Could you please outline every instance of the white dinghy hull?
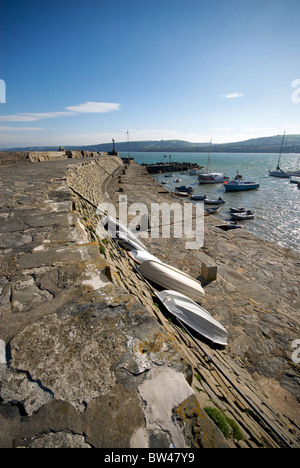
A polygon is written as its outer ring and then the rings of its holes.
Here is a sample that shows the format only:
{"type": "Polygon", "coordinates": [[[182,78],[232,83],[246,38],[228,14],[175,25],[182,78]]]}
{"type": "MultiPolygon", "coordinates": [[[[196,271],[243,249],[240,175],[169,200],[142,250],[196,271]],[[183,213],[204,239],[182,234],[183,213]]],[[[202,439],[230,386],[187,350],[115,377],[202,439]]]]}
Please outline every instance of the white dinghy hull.
{"type": "Polygon", "coordinates": [[[130,250],[147,250],[144,244],[140,241],[136,235],[132,232],[123,224],[118,220],[108,215],[106,219],[108,227],[108,231],[110,232],[111,237],[115,238],[125,249],[130,250]]]}
{"type": "Polygon", "coordinates": [[[143,262],[138,268],[140,273],[147,279],[157,284],[166,289],[171,289],[186,295],[191,299],[199,303],[204,297],[205,293],[199,281],[192,278],[183,272],[171,266],[165,264],[159,261],[149,260],[143,262]]]}
{"type": "Polygon", "coordinates": [[[128,252],[128,254],[136,263],[140,265],[146,261],[149,260],[153,260],[159,262],[161,261],[159,259],[148,252],[144,250],[132,250],[128,252]]]}
{"type": "Polygon", "coordinates": [[[184,295],[172,290],[164,290],[156,294],[156,295],[169,312],[176,317],[182,322],[209,340],[216,344],[225,346],[228,344],[227,340],[228,334],[225,328],[210,315],[207,311],[184,295]]]}

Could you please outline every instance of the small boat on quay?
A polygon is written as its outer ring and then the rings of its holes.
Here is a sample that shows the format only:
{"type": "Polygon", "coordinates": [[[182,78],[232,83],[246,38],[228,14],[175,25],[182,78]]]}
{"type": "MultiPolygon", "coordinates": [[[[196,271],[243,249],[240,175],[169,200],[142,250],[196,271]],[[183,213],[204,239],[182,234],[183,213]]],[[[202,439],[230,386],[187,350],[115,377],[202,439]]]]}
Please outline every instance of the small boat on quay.
{"type": "Polygon", "coordinates": [[[254,219],[254,215],[252,211],[248,210],[247,211],[238,213],[231,213],[231,218],[234,220],[238,221],[245,220],[254,219]]]}
{"type": "Polygon", "coordinates": [[[106,218],[104,225],[110,234],[112,238],[116,239],[120,245],[124,247],[127,250],[137,250],[135,249],[147,251],[145,245],[139,240],[137,236],[118,220],[108,215],[106,218]]]}
{"type": "Polygon", "coordinates": [[[225,181],[224,184],[225,190],[226,192],[233,191],[231,192],[242,191],[253,190],[258,189],[260,185],[256,182],[244,181],[242,175],[238,174],[237,175],[234,180],[230,181],[225,181]]]}
{"type": "Polygon", "coordinates": [[[131,250],[127,252],[129,257],[133,259],[136,263],[140,265],[144,262],[148,260],[153,260],[159,262],[161,261],[156,257],[151,254],[147,251],[143,250],[131,250]]]}
{"type": "Polygon", "coordinates": [[[138,268],[138,270],[142,276],[165,289],[170,289],[186,295],[195,302],[199,302],[205,297],[205,293],[200,282],[181,271],[173,267],[159,261],[151,260],[146,260],[138,268]]]}
{"type": "Polygon", "coordinates": [[[163,290],[163,291],[156,293],[156,295],[168,312],[177,318],[192,329],[212,342],[219,345],[226,346],[228,334],[225,328],[217,321],[212,317],[210,313],[183,294],[173,290],[163,290]]]}

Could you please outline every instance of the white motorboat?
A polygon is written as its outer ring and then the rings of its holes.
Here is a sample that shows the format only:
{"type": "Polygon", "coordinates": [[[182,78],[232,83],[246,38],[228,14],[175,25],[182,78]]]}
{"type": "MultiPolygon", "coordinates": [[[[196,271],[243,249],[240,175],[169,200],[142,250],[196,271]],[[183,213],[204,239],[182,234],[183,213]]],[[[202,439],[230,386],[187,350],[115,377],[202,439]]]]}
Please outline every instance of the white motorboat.
{"type": "Polygon", "coordinates": [[[181,271],[160,261],[148,260],[142,263],[138,268],[139,272],[147,279],[160,286],[167,289],[171,289],[186,295],[191,299],[197,302],[201,301],[205,295],[205,293],[200,282],[181,271]]]}
{"type": "Polygon", "coordinates": [[[214,343],[225,346],[228,344],[227,341],[228,334],[225,328],[217,321],[213,318],[209,312],[184,295],[174,290],[164,290],[155,294],[168,311],[182,322],[200,334],[214,343]]]}

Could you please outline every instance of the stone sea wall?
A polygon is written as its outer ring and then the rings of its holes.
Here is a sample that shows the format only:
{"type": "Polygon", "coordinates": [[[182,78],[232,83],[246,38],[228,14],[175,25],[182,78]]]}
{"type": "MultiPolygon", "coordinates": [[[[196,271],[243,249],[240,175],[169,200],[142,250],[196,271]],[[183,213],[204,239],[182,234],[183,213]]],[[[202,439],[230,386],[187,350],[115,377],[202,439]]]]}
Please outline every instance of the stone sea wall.
{"type": "MultiPolygon", "coordinates": [[[[96,157],[100,154],[98,152],[84,151],[79,151],[64,150],[60,151],[4,151],[0,152],[0,166],[10,164],[14,164],[18,161],[19,162],[35,162],[50,161],[66,159],[71,158],[87,158],[96,157]]],[[[101,152],[102,157],[108,156],[108,152],[101,152]]]]}
{"type": "Polygon", "coordinates": [[[2,159],[0,189],[1,202],[0,213],[0,447],[78,447],[82,448],[189,447],[230,447],[235,445],[226,440],[215,424],[209,419],[201,406],[195,386],[194,369],[167,320],[157,309],[150,292],[136,275],[132,265],[111,239],[100,239],[96,229],[99,219],[96,210],[98,204],[108,200],[108,192],[112,184],[124,170],[122,161],[115,156],[71,157],[24,157],[17,154],[14,160],[11,155],[2,159]]]}

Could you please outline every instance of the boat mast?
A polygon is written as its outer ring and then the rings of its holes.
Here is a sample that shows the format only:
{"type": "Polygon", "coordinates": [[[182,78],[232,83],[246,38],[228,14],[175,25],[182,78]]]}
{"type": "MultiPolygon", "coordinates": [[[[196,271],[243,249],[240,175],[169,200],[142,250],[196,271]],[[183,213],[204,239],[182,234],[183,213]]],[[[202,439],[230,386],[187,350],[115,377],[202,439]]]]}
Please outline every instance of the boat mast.
{"type": "Polygon", "coordinates": [[[129,132],[127,129],[127,138],[128,152],[128,160],[130,158],[129,145],[129,132]]]}
{"type": "Polygon", "coordinates": [[[210,146],[208,159],[207,166],[207,172],[210,172],[210,159],[211,153],[212,139],[210,141],[210,146]]]}
{"type": "Polygon", "coordinates": [[[285,137],[285,130],[283,135],[281,148],[278,161],[277,170],[281,169],[280,168],[280,161],[283,148],[284,141],[285,137]]]}

